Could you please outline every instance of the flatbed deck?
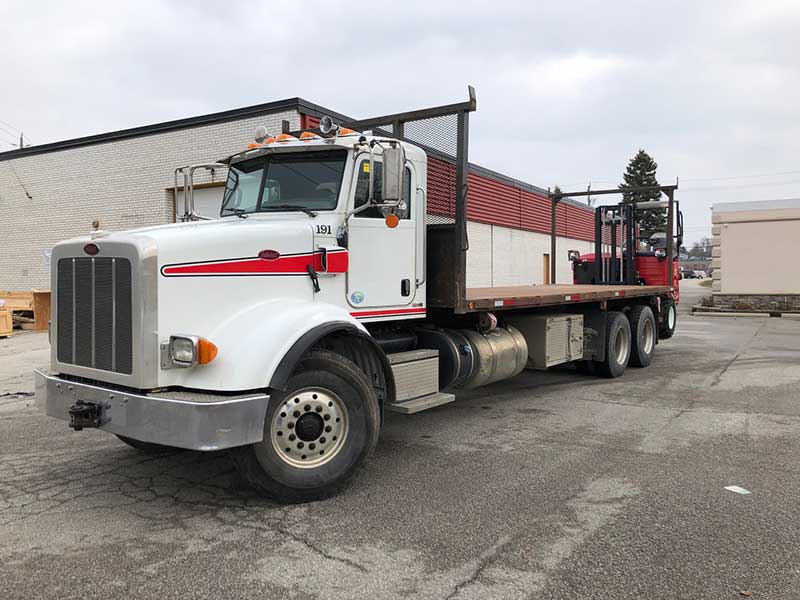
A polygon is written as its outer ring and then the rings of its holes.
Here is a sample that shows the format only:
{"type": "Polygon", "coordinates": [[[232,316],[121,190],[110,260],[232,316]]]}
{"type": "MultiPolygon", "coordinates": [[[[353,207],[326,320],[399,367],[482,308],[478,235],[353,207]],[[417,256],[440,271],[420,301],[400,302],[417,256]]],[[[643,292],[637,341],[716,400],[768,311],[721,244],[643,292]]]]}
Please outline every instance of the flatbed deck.
{"type": "Polygon", "coordinates": [[[650,296],[670,293],[670,288],[666,286],[606,285],[583,285],[554,284],[550,285],[513,286],[481,288],[467,288],[466,293],[468,311],[507,309],[540,306],[558,306],[568,304],[618,299],[624,297],[650,296]]]}

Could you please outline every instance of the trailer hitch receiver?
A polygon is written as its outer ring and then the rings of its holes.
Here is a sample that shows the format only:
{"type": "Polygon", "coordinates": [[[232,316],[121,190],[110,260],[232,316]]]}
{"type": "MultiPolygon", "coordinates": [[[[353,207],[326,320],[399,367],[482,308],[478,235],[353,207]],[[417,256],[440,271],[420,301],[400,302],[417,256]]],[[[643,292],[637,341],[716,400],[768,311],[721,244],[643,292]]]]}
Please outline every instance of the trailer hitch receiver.
{"type": "Polygon", "coordinates": [[[102,407],[97,404],[86,402],[79,400],[69,408],[69,426],[76,431],[81,431],[84,427],[95,428],[101,426],[102,407]]]}

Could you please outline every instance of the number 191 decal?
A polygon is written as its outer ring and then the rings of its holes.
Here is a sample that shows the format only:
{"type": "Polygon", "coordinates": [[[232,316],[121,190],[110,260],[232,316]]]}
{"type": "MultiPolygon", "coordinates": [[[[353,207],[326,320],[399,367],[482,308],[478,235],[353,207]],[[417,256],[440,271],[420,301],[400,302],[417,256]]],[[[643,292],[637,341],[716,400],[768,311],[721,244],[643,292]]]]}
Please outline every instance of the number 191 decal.
{"type": "Polygon", "coordinates": [[[329,225],[316,225],[316,233],[318,234],[331,235],[332,231],[331,226],[329,225]]]}

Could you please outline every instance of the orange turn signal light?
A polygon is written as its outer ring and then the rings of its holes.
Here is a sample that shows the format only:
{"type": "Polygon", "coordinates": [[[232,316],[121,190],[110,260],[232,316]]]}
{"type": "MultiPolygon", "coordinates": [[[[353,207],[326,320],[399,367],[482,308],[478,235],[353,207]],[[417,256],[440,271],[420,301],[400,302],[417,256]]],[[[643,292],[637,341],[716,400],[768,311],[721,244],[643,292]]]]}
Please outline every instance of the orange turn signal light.
{"type": "Polygon", "coordinates": [[[197,362],[202,365],[212,362],[218,354],[218,349],[216,345],[210,341],[204,338],[200,338],[198,341],[197,356],[197,362]]]}
{"type": "Polygon", "coordinates": [[[386,226],[390,228],[396,228],[399,223],[399,219],[397,215],[393,213],[389,213],[391,214],[386,215],[385,220],[386,226]]]}

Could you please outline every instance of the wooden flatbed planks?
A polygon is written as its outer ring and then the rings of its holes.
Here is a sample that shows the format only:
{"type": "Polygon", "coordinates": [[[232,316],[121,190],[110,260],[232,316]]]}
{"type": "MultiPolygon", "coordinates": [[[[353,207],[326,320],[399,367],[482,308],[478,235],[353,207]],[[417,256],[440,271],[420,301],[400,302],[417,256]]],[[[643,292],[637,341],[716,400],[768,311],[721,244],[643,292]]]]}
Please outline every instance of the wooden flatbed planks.
{"type": "Polygon", "coordinates": [[[669,293],[670,288],[663,286],[599,285],[578,285],[556,284],[552,285],[512,286],[484,288],[467,288],[466,293],[466,301],[470,311],[539,306],[552,306],[584,302],[617,299],[621,297],[648,296],[669,293]]]}

